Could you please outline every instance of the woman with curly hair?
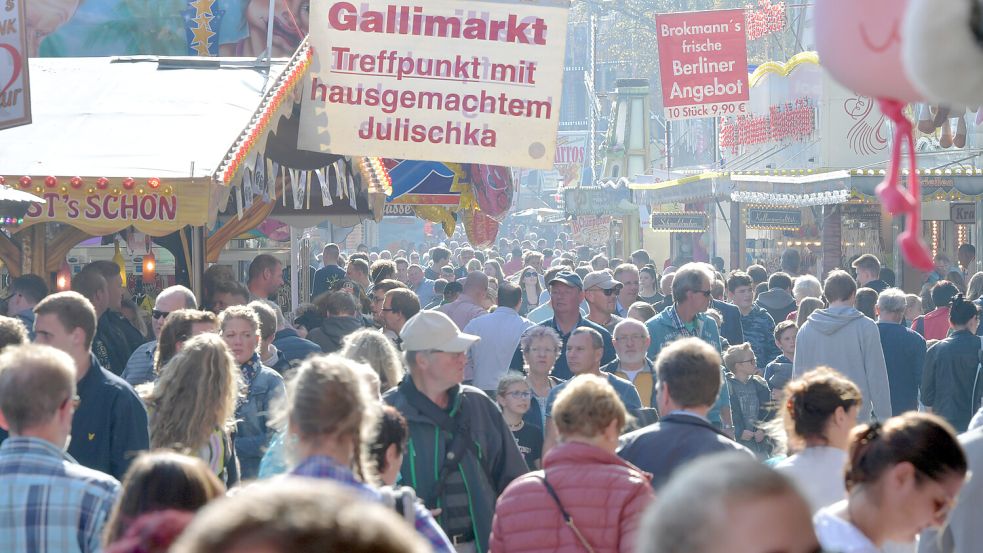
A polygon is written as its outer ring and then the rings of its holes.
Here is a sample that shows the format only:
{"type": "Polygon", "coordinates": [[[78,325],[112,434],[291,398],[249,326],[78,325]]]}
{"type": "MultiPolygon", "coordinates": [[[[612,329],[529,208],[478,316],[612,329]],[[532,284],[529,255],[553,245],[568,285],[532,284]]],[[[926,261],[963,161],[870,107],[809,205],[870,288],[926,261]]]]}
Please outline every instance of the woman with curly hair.
{"type": "Polygon", "coordinates": [[[369,366],[378,374],[381,385],[380,393],[384,392],[395,386],[402,380],[404,373],[403,363],[398,351],[393,344],[384,334],[373,329],[362,329],[345,336],[343,349],[339,352],[341,356],[369,366]]]}
{"type": "Polygon", "coordinates": [[[166,448],[184,449],[203,460],[227,486],[238,482],[238,463],[230,435],[235,431],[235,411],[242,384],[235,362],[224,340],[216,334],[206,333],[192,338],[185,343],[183,349],[167,365],[153,391],[147,399],[150,429],[150,444],[152,449],[166,448]]]}

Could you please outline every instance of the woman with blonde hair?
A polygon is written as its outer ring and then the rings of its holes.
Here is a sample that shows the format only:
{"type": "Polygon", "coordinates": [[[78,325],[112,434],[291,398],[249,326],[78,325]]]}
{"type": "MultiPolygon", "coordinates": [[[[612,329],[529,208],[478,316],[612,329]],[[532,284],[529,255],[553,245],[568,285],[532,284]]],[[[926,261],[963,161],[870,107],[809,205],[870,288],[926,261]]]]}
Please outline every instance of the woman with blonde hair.
{"type": "Polygon", "coordinates": [[[560,442],[546,453],[542,463],[544,470],[527,474],[514,480],[499,497],[493,522],[491,550],[515,553],[543,552],[580,553],[584,551],[633,551],[641,515],[654,498],[649,475],[616,455],[620,434],[627,424],[628,415],[618,395],[605,379],[592,375],[581,375],[571,381],[558,395],[552,409],[552,417],[560,436],[560,442]]]}
{"type": "Polygon", "coordinates": [[[360,329],[344,337],[344,344],[339,354],[343,357],[367,365],[378,374],[381,385],[379,393],[382,393],[397,385],[402,379],[404,374],[404,367],[398,351],[391,341],[379,331],[372,329],[360,329]]]}
{"type": "MultiPolygon", "coordinates": [[[[291,438],[288,455],[296,461],[290,475],[326,479],[353,489],[371,499],[382,502],[383,497],[373,483],[381,483],[371,459],[371,447],[374,442],[381,413],[381,404],[361,374],[365,369],[360,364],[336,354],[311,357],[301,363],[288,383],[285,403],[280,422],[291,438]]],[[[435,551],[452,552],[453,548],[426,509],[417,502],[414,514],[415,528],[430,540],[435,551]]]]}
{"type": "Polygon", "coordinates": [[[241,478],[246,479],[254,478],[258,475],[261,459],[273,436],[274,431],[268,424],[271,408],[284,394],[283,379],[278,373],[260,362],[258,351],[260,340],[260,323],[256,312],[248,306],[240,305],[227,307],[219,316],[221,334],[229,348],[243,378],[245,399],[239,402],[236,410],[237,426],[235,443],[236,453],[239,459],[241,478]]]}
{"type": "Polygon", "coordinates": [[[230,486],[238,482],[238,461],[230,438],[235,429],[235,411],[242,384],[233,358],[223,339],[215,334],[206,333],[192,338],[185,343],[183,348],[166,366],[159,380],[147,400],[150,430],[150,445],[152,449],[166,448],[185,449],[203,460],[226,485],[230,486]]]}

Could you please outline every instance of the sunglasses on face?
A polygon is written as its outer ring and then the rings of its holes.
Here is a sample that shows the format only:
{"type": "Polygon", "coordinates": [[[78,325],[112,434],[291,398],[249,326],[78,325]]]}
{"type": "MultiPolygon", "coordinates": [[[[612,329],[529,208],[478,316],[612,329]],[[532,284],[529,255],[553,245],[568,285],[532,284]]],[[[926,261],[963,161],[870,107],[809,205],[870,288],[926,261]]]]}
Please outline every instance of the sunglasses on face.
{"type": "Polygon", "coordinates": [[[592,288],[591,291],[599,291],[603,292],[605,296],[609,296],[609,297],[614,295],[618,292],[617,288],[606,289],[596,288],[592,288]]]}
{"type": "Polygon", "coordinates": [[[167,317],[170,313],[171,312],[160,311],[162,310],[153,309],[152,311],[152,315],[154,319],[159,319],[163,317],[167,317]]]}

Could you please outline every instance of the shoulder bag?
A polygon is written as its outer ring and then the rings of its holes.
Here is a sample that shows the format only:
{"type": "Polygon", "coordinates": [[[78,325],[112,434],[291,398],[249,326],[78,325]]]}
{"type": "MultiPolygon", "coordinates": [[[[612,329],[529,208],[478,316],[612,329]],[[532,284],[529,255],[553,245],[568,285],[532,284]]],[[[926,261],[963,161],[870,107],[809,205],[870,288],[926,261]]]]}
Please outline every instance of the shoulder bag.
{"type": "Polygon", "coordinates": [[[577,539],[588,553],[595,553],[595,551],[589,542],[577,527],[571,515],[564,508],[555,490],[546,478],[545,470],[535,475],[536,478],[540,479],[549,494],[557,506],[565,523],[571,530],[577,539]]]}

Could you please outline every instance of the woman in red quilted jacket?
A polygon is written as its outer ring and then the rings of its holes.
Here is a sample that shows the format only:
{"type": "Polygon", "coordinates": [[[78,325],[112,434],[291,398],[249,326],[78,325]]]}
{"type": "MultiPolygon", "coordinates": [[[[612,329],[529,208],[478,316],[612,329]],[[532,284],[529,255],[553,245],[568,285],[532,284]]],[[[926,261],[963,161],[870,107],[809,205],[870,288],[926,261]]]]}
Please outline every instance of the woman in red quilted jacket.
{"type": "Polygon", "coordinates": [[[603,378],[583,374],[570,382],[557,398],[552,412],[561,442],[548,452],[543,461],[544,470],[527,474],[513,481],[497,501],[491,541],[491,553],[515,553],[538,552],[578,553],[633,552],[640,516],[654,498],[649,475],[615,455],[619,435],[625,426],[627,414],[617,394],[603,378]]]}

